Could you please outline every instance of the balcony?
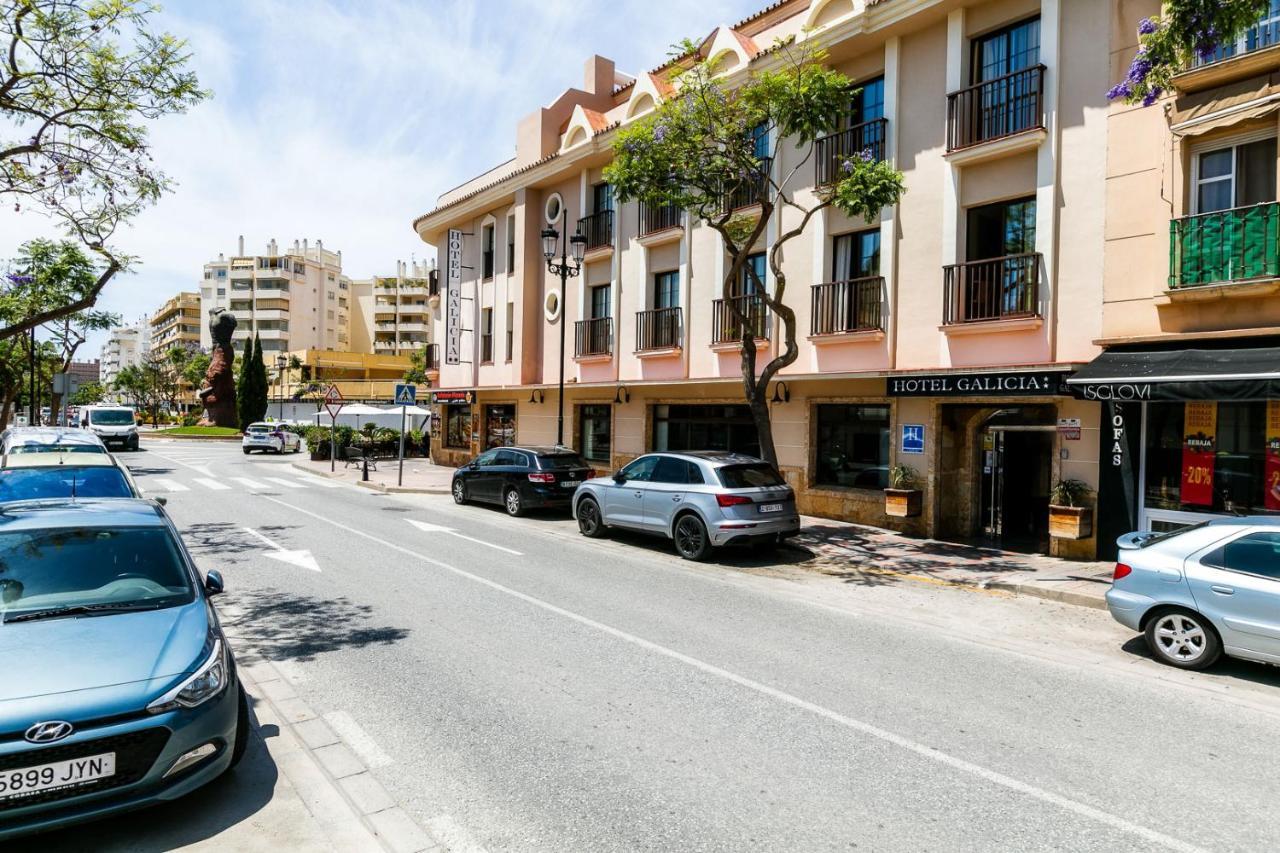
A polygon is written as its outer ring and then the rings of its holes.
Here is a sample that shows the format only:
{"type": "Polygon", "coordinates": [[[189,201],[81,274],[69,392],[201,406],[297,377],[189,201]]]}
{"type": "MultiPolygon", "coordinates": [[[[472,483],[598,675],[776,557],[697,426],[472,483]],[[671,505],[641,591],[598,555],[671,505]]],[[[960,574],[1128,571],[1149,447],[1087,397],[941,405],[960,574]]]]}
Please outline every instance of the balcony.
{"type": "Polygon", "coordinates": [[[1037,65],[976,84],[948,95],[947,152],[952,152],[1003,139],[1037,129],[1044,130],[1043,95],[1045,66],[1037,65]]]}
{"type": "Polygon", "coordinates": [[[1039,253],[1026,253],[963,263],[944,267],[944,324],[949,326],[996,321],[1032,320],[1039,318],[1039,287],[1042,258],[1039,253]]]}
{"type": "Polygon", "coordinates": [[[395,352],[397,349],[397,345],[395,341],[377,340],[374,343],[374,348],[376,352],[395,352]]]}
{"type": "Polygon", "coordinates": [[[440,353],[439,344],[427,344],[424,362],[426,371],[439,371],[440,365],[440,353]]]}
{"type": "Polygon", "coordinates": [[[421,322],[407,321],[402,320],[399,324],[400,331],[405,332],[425,332],[429,330],[426,324],[421,322]]]}
{"type": "Polygon", "coordinates": [[[414,282],[405,281],[401,286],[398,291],[401,296],[417,296],[424,297],[428,295],[428,288],[424,282],[412,281],[414,282]]]}
{"type": "Polygon", "coordinates": [[[812,285],[810,335],[818,336],[850,335],[860,333],[883,332],[882,310],[884,287],[884,277],[874,276],[841,281],[812,285]]]}
{"type": "Polygon", "coordinates": [[[438,270],[430,270],[428,278],[428,295],[431,297],[438,297],[440,290],[439,274],[438,270]]]}
{"type": "Polygon", "coordinates": [[[1169,288],[1175,290],[1213,284],[1234,283],[1280,277],[1280,203],[1271,202],[1252,206],[1185,217],[1171,221],[1171,236],[1169,288]]]}
{"type": "Polygon", "coordinates": [[[586,251],[590,252],[594,250],[612,247],[614,212],[610,210],[606,210],[581,218],[578,222],[578,230],[586,239],[586,251]]]}
{"type": "Polygon", "coordinates": [[[1211,53],[1193,56],[1190,68],[1196,69],[1260,51],[1280,44],[1280,3],[1271,0],[1270,8],[1261,21],[1248,29],[1234,43],[1218,45],[1211,53]]]}
{"type": "Polygon", "coordinates": [[[767,340],[770,335],[769,309],[762,296],[757,293],[732,297],[730,300],[718,299],[713,301],[712,321],[713,319],[712,344],[740,344],[744,336],[744,331],[750,330],[754,340],[767,340]],[[738,314],[745,318],[745,323],[732,311],[733,307],[737,308],[738,314]]]}
{"type": "Polygon", "coordinates": [[[682,346],[682,316],[680,307],[671,307],[636,312],[637,328],[636,340],[637,352],[651,352],[677,349],[682,346]]]}
{"type": "Polygon", "coordinates": [[[888,119],[881,118],[866,122],[818,139],[815,144],[815,178],[818,186],[829,186],[837,182],[844,172],[843,163],[868,151],[875,161],[884,161],[888,124],[888,119]]]}
{"type": "Polygon", "coordinates": [[[681,228],[683,224],[683,211],[675,205],[665,205],[654,207],[642,204],[640,214],[640,236],[644,237],[673,229],[681,228]]]}
{"type": "Polygon", "coordinates": [[[723,207],[726,213],[757,205],[767,195],[772,162],[772,158],[761,158],[756,171],[747,175],[723,191],[723,207]]]}
{"type": "Polygon", "coordinates": [[[602,356],[612,356],[612,318],[604,317],[578,321],[575,325],[575,358],[588,358],[602,356]]]}

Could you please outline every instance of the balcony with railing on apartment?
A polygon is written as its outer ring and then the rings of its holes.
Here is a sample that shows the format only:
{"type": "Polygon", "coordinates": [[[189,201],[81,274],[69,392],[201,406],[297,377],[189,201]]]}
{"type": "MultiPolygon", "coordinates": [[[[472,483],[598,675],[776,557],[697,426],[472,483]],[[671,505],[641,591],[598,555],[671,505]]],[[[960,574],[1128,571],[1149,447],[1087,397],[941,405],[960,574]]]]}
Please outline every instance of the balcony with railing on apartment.
{"type": "Polygon", "coordinates": [[[667,307],[636,312],[636,353],[654,353],[680,349],[683,345],[681,307],[667,307]]]}
{"type": "Polygon", "coordinates": [[[868,156],[877,162],[885,159],[888,119],[880,118],[861,123],[818,139],[815,144],[815,180],[819,186],[828,186],[837,182],[847,170],[844,164],[854,158],[868,156]]]}
{"type": "MultiPolygon", "coordinates": [[[[1280,63],[1280,0],[1270,0],[1268,7],[1259,20],[1230,41],[1220,43],[1202,51],[1196,51],[1189,57],[1184,70],[1173,77],[1171,82],[1178,92],[1189,94],[1241,82],[1256,77],[1259,85],[1251,87],[1264,96],[1270,92],[1270,75],[1280,63]]],[[[1238,110],[1244,106],[1240,91],[1225,91],[1224,94],[1238,110]]]]}
{"type": "Polygon", "coordinates": [[[1005,321],[1018,327],[1037,325],[1041,317],[1040,288],[1042,257],[1040,253],[1025,253],[994,258],[975,260],[944,267],[944,325],[954,327],[1005,321]]]}
{"type": "Polygon", "coordinates": [[[759,204],[761,200],[767,196],[769,189],[769,179],[772,167],[772,157],[762,157],[756,168],[744,174],[738,179],[725,186],[722,195],[723,210],[729,212],[746,209],[759,204]]]}
{"type": "Polygon", "coordinates": [[[1272,202],[1172,219],[1170,226],[1170,261],[1169,288],[1174,291],[1211,285],[1232,284],[1271,280],[1280,277],[1280,203],[1272,202]]]}
{"type": "Polygon", "coordinates": [[[613,335],[612,318],[608,317],[601,317],[577,321],[575,325],[575,357],[579,359],[586,359],[611,356],[613,335]]]}
{"type": "Polygon", "coordinates": [[[880,276],[867,276],[847,280],[815,284],[811,290],[810,337],[817,343],[883,333],[884,278],[880,276]]]}
{"type": "Polygon", "coordinates": [[[578,230],[586,239],[585,251],[589,253],[598,250],[613,248],[613,234],[614,210],[603,210],[581,218],[578,222],[578,230]]]}
{"type": "Polygon", "coordinates": [[[728,299],[715,299],[712,304],[712,345],[739,345],[748,331],[756,342],[768,340],[770,336],[770,314],[767,304],[761,295],[757,294],[736,295],[728,299]]]}
{"type": "Polygon", "coordinates": [[[947,95],[947,152],[952,153],[1028,134],[1028,138],[1016,141],[1037,144],[1045,129],[1044,98],[1045,66],[1035,65],[977,83],[947,95]],[[1042,132],[1032,136],[1033,130],[1042,132]]]}
{"type": "Polygon", "coordinates": [[[647,237],[683,227],[683,212],[677,205],[666,205],[652,206],[641,204],[640,209],[640,237],[647,237]]]}

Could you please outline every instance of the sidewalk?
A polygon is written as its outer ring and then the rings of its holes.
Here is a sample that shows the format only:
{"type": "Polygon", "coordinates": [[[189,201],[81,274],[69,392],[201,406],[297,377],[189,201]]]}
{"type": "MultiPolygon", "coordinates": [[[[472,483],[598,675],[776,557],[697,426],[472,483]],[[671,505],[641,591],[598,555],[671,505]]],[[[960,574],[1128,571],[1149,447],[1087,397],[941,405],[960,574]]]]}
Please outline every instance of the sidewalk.
{"type": "Polygon", "coordinates": [[[306,473],[341,480],[383,492],[396,493],[449,494],[453,468],[437,465],[427,459],[415,457],[404,459],[403,485],[397,485],[398,473],[398,459],[378,460],[376,469],[370,468],[368,482],[362,481],[363,468],[355,466],[347,467],[341,459],[335,461],[333,474],[330,470],[330,461],[312,461],[304,455],[294,459],[293,467],[306,473]]]}

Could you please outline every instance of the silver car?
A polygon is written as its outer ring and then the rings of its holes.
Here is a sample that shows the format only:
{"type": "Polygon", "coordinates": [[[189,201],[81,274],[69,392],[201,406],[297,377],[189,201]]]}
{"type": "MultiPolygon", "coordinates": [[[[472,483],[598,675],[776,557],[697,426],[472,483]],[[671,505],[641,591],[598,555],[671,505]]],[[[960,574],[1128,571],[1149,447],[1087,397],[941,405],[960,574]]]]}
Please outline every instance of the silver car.
{"type": "Polygon", "coordinates": [[[582,534],[592,538],[603,536],[610,527],[633,529],[671,538],[681,556],[691,560],[705,560],[716,546],[743,544],[773,545],[800,530],[794,492],[772,465],[757,458],[725,452],[655,452],[638,458],[610,477],[588,479],[574,493],[573,512],[582,534]]]}
{"type": "Polygon", "coordinates": [[[66,427],[12,427],[0,434],[0,457],[12,454],[35,453],[97,453],[104,454],[108,452],[103,440],[97,435],[86,430],[66,427]]]}
{"type": "Polygon", "coordinates": [[[1130,533],[1117,540],[1121,549],[1111,588],[1105,596],[1113,618],[1130,628],[1143,632],[1148,647],[1159,661],[1185,669],[1203,669],[1213,664],[1222,653],[1239,658],[1280,665],[1280,517],[1241,517],[1217,519],[1168,533],[1130,533]]]}

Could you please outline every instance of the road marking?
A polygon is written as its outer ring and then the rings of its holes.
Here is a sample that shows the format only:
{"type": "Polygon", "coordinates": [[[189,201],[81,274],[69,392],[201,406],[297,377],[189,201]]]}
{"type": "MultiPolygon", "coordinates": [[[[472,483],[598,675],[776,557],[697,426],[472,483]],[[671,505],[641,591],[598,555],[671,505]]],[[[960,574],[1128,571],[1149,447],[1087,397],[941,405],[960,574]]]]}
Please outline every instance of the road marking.
{"type": "Polygon", "coordinates": [[[232,487],[213,479],[209,478],[194,478],[194,482],[195,482],[211,490],[228,490],[232,487]]]}
{"type": "Polygon", "coordinates": [[[173,463],[192,469],[205,476],[212,477],[212,473],[208,467],[209,460],[205,457],[193,457],[191,462],[187,461],[180,457],[176,457],[154,451],[149,451],[154,453],[159,457],[173,463]]]}
{"type": "Polygon", "coordinates": [[[172,479],[162,478],[152,478],[152,482],[162,487],[169,492],[185,492],[191,489],[187,486],[172,479]]]}
{"type": "Polygon", "coordinates": [[[289,550],[252,528],[245,527],[243,530],[267,545],[271,550],[264,552],[264,556],[319,573],[321,571],[316,560],[309,550],[289,550]]]}
{"type": "Polygon", "coordinates": [[[299,475],[296,479],[306,484],[328,488],[342,488],[343,484],[338,482],[334,482],[321,477],[309,475],[299,475]]]}
{"type": "Polygon", "coordinates": [[[245,487],[252,490],[262,490],[271,488],[266,484],[261,482],[247,477],[232,477],[231,479],[239,483],[245,487]]]}
{"type": "Polygon", "coordinates": [[[262,478],[268,481],[290,489],[302,489],[306,488],[306,485],[287,479],[276,477],[268,477],[270,476],[262,478]]]}
{"type": "Polygon", "coordinates": [[[623,641],[784,703],[940,764],[1143,839],[1166,849],[1194,853],[1208,853],[1205,849],[1081,802],[1022,781],[801,698],[646,639],[629,633],[381,538],[359,529],[264,494],[265,499],[489,588],[623,641]]]}
{"type": "Polygon", "coordinates": [[[322,715],[331,727],[362,760],[369,769],[387,766],[393,763],[393,759],[384,751],[379,746],[348,713],[341,711],[332,711],[322,715]]]}
{"type": "Polygon", "coordinates": [[[455,529],[412,519],[405,519],[412,525],[425,532],[435,532],[444,533],[462,539],[496,549],[515,556],[524,556],[521,552],[499,545],[459,533],[455,529]]]}

